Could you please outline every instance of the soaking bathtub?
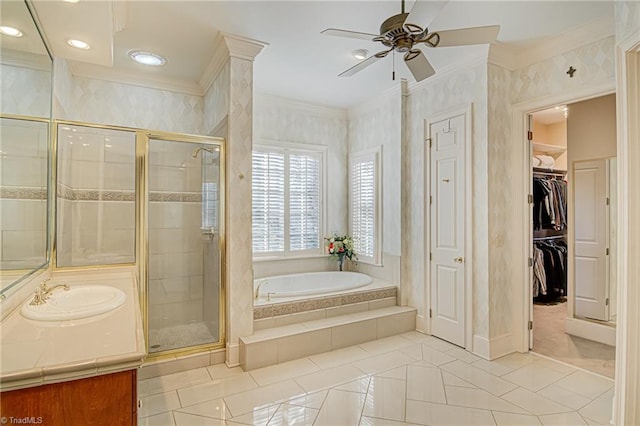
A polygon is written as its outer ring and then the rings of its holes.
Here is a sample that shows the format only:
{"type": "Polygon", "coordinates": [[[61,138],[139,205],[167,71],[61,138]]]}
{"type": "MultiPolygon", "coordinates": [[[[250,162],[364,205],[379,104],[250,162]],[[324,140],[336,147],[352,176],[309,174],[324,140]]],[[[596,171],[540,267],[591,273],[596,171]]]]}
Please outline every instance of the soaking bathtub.
{"type": "Polygon", "coordinates": [[[374,281],[371,277],[365,274],[356,272],[336,271],[329,271],[325,272],[313,272],[274,276],[254,280],[254,299],[257,300],[265,298],[272,301],[275,299],[304,297],[327,294],[356,289],[370,285],[374,281]]]}

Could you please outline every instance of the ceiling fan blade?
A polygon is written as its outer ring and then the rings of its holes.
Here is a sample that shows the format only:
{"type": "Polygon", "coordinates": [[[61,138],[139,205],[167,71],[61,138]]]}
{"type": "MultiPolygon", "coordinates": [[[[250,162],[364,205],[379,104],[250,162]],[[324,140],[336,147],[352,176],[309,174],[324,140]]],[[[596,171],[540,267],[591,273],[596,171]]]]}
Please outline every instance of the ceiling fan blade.
{"type": "Polygon", "coordinates": [[[321,32],[321,34],[326,35],[341,37],[360,39],[372,41],[373,38],[379,36],[377,34],[373,34],[360,32],[330,28],[321,32]]]}
{"type": "Polygon", "coordinates": [[[414,5],[405,22],[406,23],[416,25],[425,30],[440,13],[443,8],[447,4],[448,0],[441,1],[417,0],[414,5]]]}
{"type": "Polygon", "coordinates": [[[476,27],[439,31],[435,31],[440,35],[440,40],[436,47],[445,47],[467,45],[493,43],[496,39],[501,26],[495,25],[493,26],[476,27]]]}
{"type": "Polygon", "coordinates": [[[420,50],[420,53],[416,55],[411,53],[414,51],[405,54],[405,62],[410,71],[414,77],[418,82],[423,80],[435,74],[435,71],[430,63],[424,54],[420,50]],[[411,57],[411,60],[406,58],[411,57]]]}
{"type": "Polygon", "coordinates": [[[360,62],[354,66],[339,74],[340,77],[346,77],[351,76],[362,70],[380,59],[374,55],[373,55],[368,58],[360,62]]]}

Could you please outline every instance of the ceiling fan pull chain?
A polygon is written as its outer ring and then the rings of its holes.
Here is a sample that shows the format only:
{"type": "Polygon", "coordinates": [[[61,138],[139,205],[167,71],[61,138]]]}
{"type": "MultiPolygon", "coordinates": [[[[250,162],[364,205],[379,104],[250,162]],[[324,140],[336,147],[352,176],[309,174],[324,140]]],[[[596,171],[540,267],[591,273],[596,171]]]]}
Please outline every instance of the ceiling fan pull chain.
{"type": "MultiPolygon", "coordinates": [[[[395,50],[392,54],[392,80],[395,81],[395,50]]],[[[403,3],[404,5],[404,0],[403,3]]]]}

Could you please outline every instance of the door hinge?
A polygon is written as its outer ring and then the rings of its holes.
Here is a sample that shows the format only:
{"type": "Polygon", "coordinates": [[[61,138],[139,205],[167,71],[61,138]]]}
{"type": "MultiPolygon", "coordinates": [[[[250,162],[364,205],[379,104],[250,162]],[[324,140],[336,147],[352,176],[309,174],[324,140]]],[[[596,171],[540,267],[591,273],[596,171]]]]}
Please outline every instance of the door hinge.
{"type": "Polygon", "coordinates": [[[432,139],[430,138],[428,139],[429,147],[432,148],[432,139]]]}
{"type": "Polygon", "coordinates": [[[531,258],[528,258],[528,266],[531,267],[533,266],[533,258],[529,257],[531,258]]]}
{"type": "Polygon", "coordinates": [[[433,260],[432,252],[430,252],[429,255],[429,259],[430,261],[433,260]]]}
{"type": "Polygon", "coordinates": [[[608,306],[610,302],[610,300],[611,299],[607,298],[605,300],[605,305],[608,306]]]}
{"type": "Polygon", "coordinates": [[[610,198],[608,197],[606,197],[606,205],[610,205],[610,198]]]}
{"type": "Polygon", "coordinates": [[[432,196],[429,196],[429,203],[432,204],[432,196]]]}
{"type": "Polygon", "coordinates": [[[528,204],[533,204],[533,196],[532,194],[528,194],[528,204]]]}
{"type": "Polygon", "coordinates": [[[533,330],[533,321],[529,321],[528,324],[528,328],[529,330],[533,330]]]}
{"type": "Polygon", "coordinates": [[[430,307],[429,312],[429,317],[432,318],[432,310],[430,307]]]}
{"type": "Polygon", "coordinates": [[[610,249],[608,248],[606,248],[606,255],[608,256],[610,253],[610,249]]]}
{"type": "Polygon", "coordinates": [[[532,141],[533,139],[533,133],[532,131],[528,131],[527,133],[527,137],[529,141],[532,141]]]}

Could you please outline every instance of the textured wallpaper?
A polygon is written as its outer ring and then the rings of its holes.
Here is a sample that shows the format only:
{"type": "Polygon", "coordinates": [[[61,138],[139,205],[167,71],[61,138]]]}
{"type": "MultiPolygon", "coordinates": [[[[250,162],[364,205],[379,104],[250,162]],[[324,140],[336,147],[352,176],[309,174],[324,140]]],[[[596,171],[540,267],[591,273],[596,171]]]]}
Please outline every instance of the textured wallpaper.
{"type": "Polygon", "coordinates": [[[406,293],[405,302],[417,308],[419,315],[425,315],[425,243],[424,239],[425,225],[428,218],[425,209],[425,192],[424,177],[425,163],[424,120],[449,109],[459,107],[465,107],[473,103],[472,117],[473,123],[472,141],[473,145],[472,159],[473,163],[473,207],[470,211],[473,215],[474,263],[472,272],[474,285],[474,334],[488,337],[488,248],[487,181],[487,69],[485,64],[477,64],[435,79],[428,83],[410,91],[407,104],[407,135],[409,142],[403,163],[409,168],[405,186],[407,205],[412,206],[407,213],[407,220],[405,238],[409,240],[403,272],[406,293]]]}
{"type": "Polygon", "coordinates": [[[228,338],[229,343],[236,343],[239,337],[253,334],[253,269],[251,227],[252,222],[251,203],[251,156],[253,140],[253,62],[233,57],[230,60],[230,80],[227,155],[227,186],[229,190],[227,194],[227,237],[226,258],[228,275],[227,308],[229,309],[228,338]]]}
{"type": "Polygon", "coordinates": [[[207,92],[204,97],[204,129],[206,134],[211,134],[228,113],[229,109],[230,83],[231,85],[230,74],[230,61],[227,61],[207,92]]]}
{"type": "MultiPolygon", "coordinates": [[[[160,90],[133,85],[110,82],[79,77],[73,77],[67,113],[67,118],[71,120],[103,124],[116,125],[146,129],[195,134],[204,134],[204,101],[202,97],[190,95],[164,90],[160,90]]],[[[61,93],[59,99],[65,95],[61,93]]]]}
{"type": "Polygon", "coordinates": [[[488,67],[488,153],[489,249],[489,337],[492,338],[513,332],[513,315],[512,311],[513,299],[513,279],[523,279],[518,277],[521,271],[515,270],[510,259],[520,250],[520,246],[512,236],[516,227],[513,211],[509,208],[514,192],[521,190],[513,183],[514,179],[506,165],[512,160],[513,142],[511,131],[512,115],[510,99],[511,72],[505,69],[491,64],[488,67]]]}
{"type": "Polygon", "coordinates": [[[67,119],[67,113],[71,106],[71,99],[73,82],[73,78],[66,59],[55,57],[54,60],[54,70],[53,93],[54,102],[53,103],[53,119],[67,119]]]}
{"type": "Polygon", "coordinates": [[[578,89],[590,84],[596,84],[611,80],[615,75],[614,36],[611,36],[531,65],[513,72],[511,80],[511,100],[514,104],[551,94],[578,89]],[[568,78],[566,72],[571,65],[577,70],[572,78],[568,78]]]}
{"type": "Polygon", "coordinates": [[[382,239],[384,252],[400,257],[401,251],[401,161],[402,115],[400,85],[391,93],[386,93],[362,106],[349,111],[349,122],[348,126],[349,142],[349,152],[357,152],[382,146],[382,181],[383,232],[382,239]]]}
{"type": "Polygon", "coordinates": [[[621,42],[634,33],[640,32],[640,2],[636,1],[615,1],[615,33],[617,42],[621,42]]]}
{"type": "Polygon", "coordinates": [[[35,117],[49,117],[51,108],[51,72],[29,68],[0,64],[0,75],[2,75],[0,89],[1,93],[0,104],[0,112],[8,114],[24,115],[35,117]]]}
{"type": "Polygon", "coordinates": [[[254,116],[254,141],[265,140],[328,146],[328,213],[326,233],[339,232],[347,232],[347,131],[347,117],[338,110],[332,110],[328,108],[309,108],[299,107],[296,103],[284,101],[280,98],[263,95],[256,98],[254,116]]]}

